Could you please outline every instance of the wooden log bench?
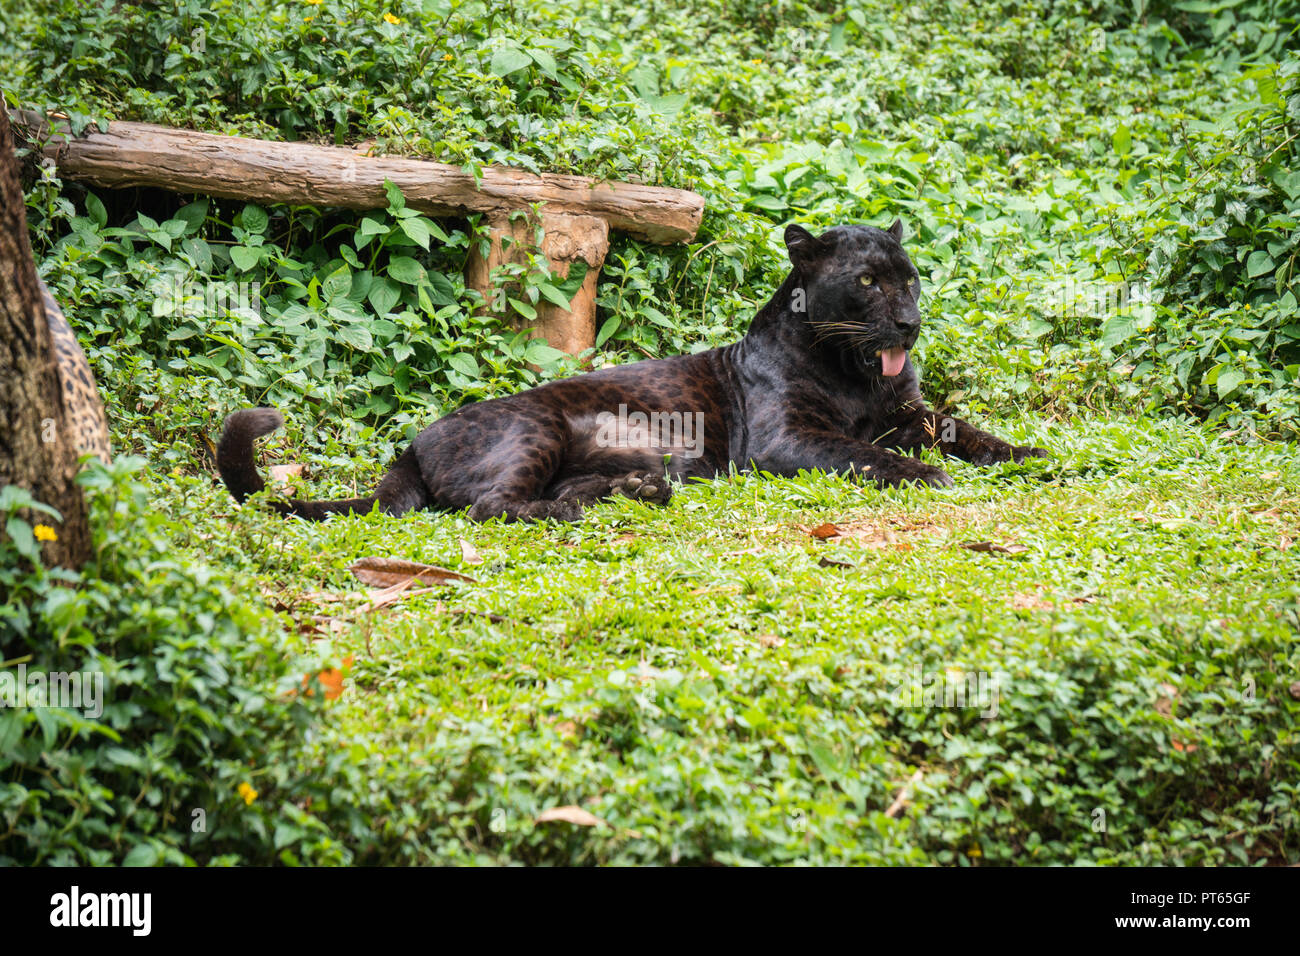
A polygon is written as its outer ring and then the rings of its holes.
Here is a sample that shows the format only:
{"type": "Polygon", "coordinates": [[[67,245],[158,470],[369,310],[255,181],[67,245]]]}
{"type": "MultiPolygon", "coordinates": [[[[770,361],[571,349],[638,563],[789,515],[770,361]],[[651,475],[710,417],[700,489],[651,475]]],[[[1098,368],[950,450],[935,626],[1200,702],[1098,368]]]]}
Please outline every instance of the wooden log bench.
{"type": "Polygon", "coordinates": [[[589,266],[585,280],[567,310],[542,299],[530,327],[554,346],[574,354],[595,344],[596,285],[613,229],[659,244],[689,242],[697,234],[705,201],[696,192],[557,174],[537,174],[509,167],[484,167],[480,180],[457,166],[414,159],[368,156],[349,148],[218,135],[123,121],[109,123],[106,133],[91,127],[75,138],[65,121],[29,111],[10,110],[11,120],[30,129],[29,138],[45,142],[44,154],[54,160],[61,176],[105,188],[144,186],[246,201],[366,209],[386,207],[385,179],[398,185],[411,208],[432,216],[486,215],[491,242],[488,256],[470,254],[465,280],[491,304],[491,271],[501,264],[526,261],[536,221],[510,215],[541,204],[542,252],[562,278],[579,259],[589,266]]]}

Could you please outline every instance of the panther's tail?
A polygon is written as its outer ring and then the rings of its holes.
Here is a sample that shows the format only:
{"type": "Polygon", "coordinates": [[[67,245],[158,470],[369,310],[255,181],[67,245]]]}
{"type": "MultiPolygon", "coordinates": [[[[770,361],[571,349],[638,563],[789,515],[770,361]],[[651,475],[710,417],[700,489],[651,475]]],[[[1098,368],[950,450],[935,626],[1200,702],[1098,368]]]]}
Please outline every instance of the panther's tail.
{"type": "MultiPolygon", "coordinates": [[[[217,448],[217,466],[223,481],[237,501],[242,502],[251,495],[264,490],[265,484],[256,467],[253,451],[254,440],[279,428],[284,422],[283,415],[273,408],[257,408],[236,411],[227,418],[217,448]]],[[[366,513],[372,509],[376,501],[376,496],[332,501],[269,501],[270,505],[281,514],[294,515],[311,520],[323,520],[328,514],[353,512],[366,513]]]]}

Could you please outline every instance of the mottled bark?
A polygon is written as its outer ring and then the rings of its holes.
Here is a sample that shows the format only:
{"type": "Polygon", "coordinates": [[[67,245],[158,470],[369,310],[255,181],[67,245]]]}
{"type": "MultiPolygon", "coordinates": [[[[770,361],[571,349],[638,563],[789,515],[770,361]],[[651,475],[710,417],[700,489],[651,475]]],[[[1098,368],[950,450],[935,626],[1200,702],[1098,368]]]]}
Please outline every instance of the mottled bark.
{"type": "Polygon", "coordinates": [[[23,514],[30,522],[51,525],[58,538],[43,543],[43,558],[47,564],[77,568],[91,556],[91,545],[84,496],[74,481],[78,466],[72,431],[67,425],[58,371],[30,246],[12,132],[7,115],[0,115],[0,486],[15,485],[29,490],[35,499],[60,511],[61,523],[43,515],[23,514]]]}

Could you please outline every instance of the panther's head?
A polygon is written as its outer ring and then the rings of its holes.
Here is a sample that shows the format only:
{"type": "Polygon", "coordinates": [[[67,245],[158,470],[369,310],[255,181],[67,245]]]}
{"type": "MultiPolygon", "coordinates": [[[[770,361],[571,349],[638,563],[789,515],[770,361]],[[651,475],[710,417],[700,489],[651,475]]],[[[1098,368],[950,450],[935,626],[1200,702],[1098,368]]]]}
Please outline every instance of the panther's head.
{"type": "Polygon", "coordinates": [[[867,369],[892,377],[903,371],[907,353],[917,341],[921,319],[918,307],[920,284],[918,272],[901,246],[902,224],[900,219],[887,230],[858,225],[834,227],[818,237],[798,225],[787,226],[784,236],[803,296],[796,291],[792,305],[798,312],[801,301],[817,342],[830,342],[855,351],[867,369]]]}

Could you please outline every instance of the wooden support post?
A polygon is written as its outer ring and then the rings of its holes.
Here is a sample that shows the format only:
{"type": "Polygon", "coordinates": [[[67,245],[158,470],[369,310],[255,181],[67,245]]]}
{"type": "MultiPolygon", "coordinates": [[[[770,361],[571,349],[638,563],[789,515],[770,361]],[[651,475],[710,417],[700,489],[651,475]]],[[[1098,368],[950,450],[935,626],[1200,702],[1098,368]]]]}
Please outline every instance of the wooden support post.
{"type": "MultiPolygon", "coordinates": [[[[542,337],[553,347],[576,355],[594,345],[596,333],[596,287],[609,243],[609,224],[602,218],[543,211],[540,218],[543,235],[541,252],[549,262],[551,270],[564,279],[575,261],[584,261],[588,267],[586,277],[566,310],[543,299],[536,304],[538,318],[527,322],[516,315],[516,325],[529,327],[534,337],[542,337]]],[[[466,267],[466,283],[484,296],[489,308],[498,308],[499,304],[493,301],[491,274],[494,269],[506,263],[526,264],[528,253],[534,250],[535,221],[528,217],[489,217],[490,249],[487,258],[472,253],[466,267]]]]}

